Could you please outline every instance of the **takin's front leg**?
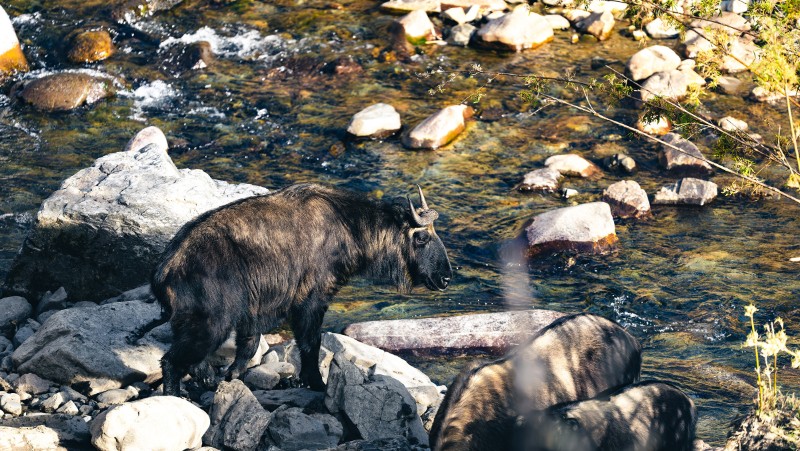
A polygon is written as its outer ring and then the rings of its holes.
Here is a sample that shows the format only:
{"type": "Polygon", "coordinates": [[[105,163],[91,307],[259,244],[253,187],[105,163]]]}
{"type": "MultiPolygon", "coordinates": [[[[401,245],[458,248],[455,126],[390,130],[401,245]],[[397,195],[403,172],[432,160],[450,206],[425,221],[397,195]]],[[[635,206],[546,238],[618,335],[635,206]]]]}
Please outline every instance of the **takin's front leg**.
{"type": "Polygon", "coordinates": [[[319,354],[321,339],[321,325],[326,311],[328,298],[320,296],[311,296],[305,303],[291,307],[290,322],[301,356],[300,381],[316,391],[324,391],[325,387],[319,369],[319,354]]]}
{"type": "Polygon", "coordinates": [[[247,330],[243,328],[238,328],[236,335],[236,353],[235,358],[228,371],[226,378],[228,381],[239,378],[247,369],[247,364],[254,356],[258,348],[260,340],[260,335],[251,333],[247,330]]]}

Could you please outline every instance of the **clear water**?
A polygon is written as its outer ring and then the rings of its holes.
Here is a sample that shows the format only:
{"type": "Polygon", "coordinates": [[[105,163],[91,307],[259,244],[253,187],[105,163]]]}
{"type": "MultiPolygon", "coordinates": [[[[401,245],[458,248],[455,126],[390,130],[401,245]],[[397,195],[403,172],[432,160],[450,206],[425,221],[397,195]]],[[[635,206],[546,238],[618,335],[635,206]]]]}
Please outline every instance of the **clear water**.
{"type": "MultiPolygon", "coordinates": [[[[698,436],[712,444],[723,443],[731,421],[749,410],[754,392],[751,351],[740,347],[745,335],[742,307],[753,301],[764,320],[782,316],[792,331],[800,331],[800,315],[794,306],[800,286],[791,257],[800,256],[798,206],[774,198],[757,202],[722,197],[706,208],[656,207],[651,221],[618,222],[619,249],[609,256],[532,262],[527,271],[508,267],[498,258],[498,247],[519,232],[521,224],[535,214],[574,203],[597,200],[605,187],[621,178],[608,172],[599,180],[566,180],[582,194],[568,201],[549,195],[521,195],[512,188],[551,154],[576,152],[596,161],[613,152],[624,151],[636,159],[641,169],[634,177],[650,194],[675,180],[658,168],[656,147],[606,123],[568,109],[551,107],[535,113],[514,96],[519,88],[508,80],[496,80],[479,107],[492,113],[473,121],[456,143],[434,152],[405,151],[397,140],[351,143],[343,134],[353,114],[378,101],[394,104],[408,127],[445,105],[458,103],[480,84],[474,80],[459,80],[434,97],[427,94],[438,78],[421,79],[419,72],[463,70],[478,61],[486,70],[559,75],[571,70],[588,77],[602,74],[591,70],[590,59],[598,55],[620,66],[640,45],[618,33],[606,42],[569,43],[569,33],[557,32],[555,41],[537,50],[508,54],[444,46],[427,46],[410,62],[398,62],[384,56],[391,40],[385,27],[395,18],[379,11],[377,1],[282,0],[268,3],[240,0],[223,7],[208,1],[189,0],[132,28],[111,24],[104,1],[13,0],[5,3],[36,72],[77,68],[65,62],[67,35],[77,28],[111,27],[118,50],[113,58],[90,67],[120,77],[119,95],[92,107],[62,114],[41,114],[0,95],[0,277],[4,277],[40,203],[67,177],[102,155],[121,150],[132,134],[147,125],[159,125],[169,138],[172,157],[180,167],[201,168],[217,178],[275,188],[299,181],[317,181],[380,195],[405,195],[420,183],[441,215],[437,227],[458,271],[452,287],[443,293],[417,291],[408,296],[358,280],[342,291],[326,317],[325,329],[337,331],[350,322],[504,310],[512,306],[601,313],[624,324],[645,344],[645,377],[667,379],[680,384],[696,401],[700,414],[698,436]],[[175,49],[195,40],[209,40],[218,57],[211,67],[197,71],[180,71],[175,62],[175,49]],[[321,64],[349,55],[364,68],[360,74],[339,76],[320,73],[321,64]]],[[[778,108],[712,93],[705,101],[711,114],[744,117],[755,131],[767,137],[787,122],[778,108]]],[[[482,356],[408,357],[439,383],[448,384],[466,360],[482,356]]],[[[799,372],[781,368],[781,381],[790,392],[798,387],[799,372]]],[[[624,106],[607,113],[631,124],[637,111],[624,106]]],[[[712,179],[723,185],[726,179],[718,175],[712,179]]]]}

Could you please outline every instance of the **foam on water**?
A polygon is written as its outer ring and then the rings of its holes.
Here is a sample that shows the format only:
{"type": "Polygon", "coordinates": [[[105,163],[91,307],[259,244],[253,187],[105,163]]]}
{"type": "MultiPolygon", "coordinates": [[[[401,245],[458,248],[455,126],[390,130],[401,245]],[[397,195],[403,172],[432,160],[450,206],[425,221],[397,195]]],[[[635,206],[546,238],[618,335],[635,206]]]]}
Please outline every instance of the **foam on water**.
{"type": "Polygon", "coordinates": [[[179,91],[167,83],[161,80],[155,80],[155,81],[144,84],[132,91],[120,91],[118,96],[132,98],[134,102],[132,109],[131,119],[142,121],[146,120],[145,114],[146,110],[154,110],[163,109],[171,105],[173,101],[179,97],[179,91]]]}
{"type": "Polygon", "coordinates": [[[263,36],[256,30],[250,30],[231,36],[222,36],[215,30],[205,25],[193,33],[189,33],[177,38],[171,37],[161,42],[160,48],[165,49],[177,44],[188,44],[205,41],[210,44],[212,52],[216,55],[227,57],[249,58],[256,57],[260,59],[266,57],[265,52],[271,53],[285,48],[289,42],[275,35],[263,36]]]}

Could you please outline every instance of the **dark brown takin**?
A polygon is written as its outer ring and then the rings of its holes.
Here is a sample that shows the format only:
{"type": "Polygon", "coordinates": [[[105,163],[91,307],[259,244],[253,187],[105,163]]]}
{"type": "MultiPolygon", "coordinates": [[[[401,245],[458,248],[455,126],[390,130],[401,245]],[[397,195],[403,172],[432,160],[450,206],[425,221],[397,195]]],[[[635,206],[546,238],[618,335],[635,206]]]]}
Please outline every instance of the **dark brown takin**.
{"type": "Polygon", "coordinates": [[[444,290],[451,280],[452,270],[444,246],[432,226],[439,213],[429,208],[419,188],[421,208],[415,208],[410,198],[403,201],[374,201],[365,195],[314,184],[298,184],[270,194],[240,200],[204,214],[185,225],[169,244],[152,278],[153,292],[170,318],[173,335],[172,346],[162,359],[164,394],[179,396],[181,379],[193,366],[202,379],[207,378],[210,369],[205,361],[234,331],[236,335],[236,357],[228,372],[228,378],[238,378],[246,369],[246,365],[257,349],[260,334],[275,327],[288,317],[301,353],[301,381],[317,391],[325,388],[318,367],[321,324],[331,298],[353,275],[364,274],[377,281],[390,282],[403,292],[421,284],[432,290],[444,290]]]}
{"type": "Polygon", "coordinates": [[[657,381],[649,381],[628,386],[618,392],[588,400],[554,406],[544,411],[532,412],[519,418],[514,434],[515,440],[514,451],[693,451],[697,415],[693,401],[678,388],[670,384],[657,381]]]}
{"type": "Polygon", "coordinates": [[[590,399],[601,393],[635,382],[640,377],[641,363],[641,347],[637,340],[617,324],[600,316],[589,314],[578,314],[559,318],[500,359],[483,365],[473,365],[463,371],[449,388],[435,419],[430,436],[430,444],[434,451],[468,450],[473,451],[510,450],[512,445],[512,436],[519,413],[538,411],[560,403],[590,399]]]}

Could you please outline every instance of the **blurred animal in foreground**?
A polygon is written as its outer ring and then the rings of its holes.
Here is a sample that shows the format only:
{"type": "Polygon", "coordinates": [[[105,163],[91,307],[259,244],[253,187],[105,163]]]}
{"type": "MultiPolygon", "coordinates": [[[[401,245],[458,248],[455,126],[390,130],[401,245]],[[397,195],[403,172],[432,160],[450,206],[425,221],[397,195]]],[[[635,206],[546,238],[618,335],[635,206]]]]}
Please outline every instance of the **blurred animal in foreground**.
{"type": "Polygon", "coordinates": [[[331,298],[353,275],[366,274],[377,280],[389,280],[402,291],[409,291],[413,286],[423,285],[432,290],[444,290],[450,282],[452,271],[444,246],[432,226],[439,213],[429,208],[419,188],[421,208],[415,208],[409,197],[407,203],[374,201],[360,194],[312,184],[299,184],[267,195],[248,198],[206,213],[185,225],[169,244],[152,278],[152,290],[170,319],[174,338],[171,348],[162,359],[164,394],[180,396],[180,379],[192,368],[199,380],[213,379],[213,372],[206,360],[235,330],[236,338],[236,356],[227,377],[237,379],[246,369],[246,365],[257,349],[260,334],[276,327],[288,315],[301,355],[300,380],[315,390],[325,389],[318,367],[321,324],[331,298]]]}
{"type": "Polygon", "coordinates": [[[613,394],[593,399],[554,406],[544,411],[536,411],[520,417],[515,428],[513,451],[689,451],[694,449],[695,426],[697,417],[694,403],[681,390],[670,384],[656,381],[649,381],[629,386],[613,394]]]}
{"type": "Polygon", "coordinates": [[[509,450],[512,444],[512,434],[518,413],[537,411],[562,403],[590,399],[603,392],[633,383],[639,378],[641,365],[641,347],[637,340],[617,324],[600,316],[588,314],[577,314],[558,319],[500,359],[483,365],[473,365],[463,371],[449,388],[435,419],[430,436],[430,444],[434,451],[469,450],[509,450]]]}

